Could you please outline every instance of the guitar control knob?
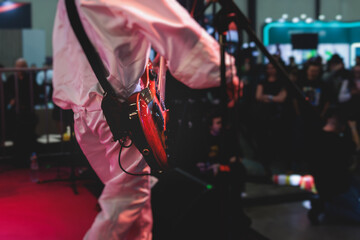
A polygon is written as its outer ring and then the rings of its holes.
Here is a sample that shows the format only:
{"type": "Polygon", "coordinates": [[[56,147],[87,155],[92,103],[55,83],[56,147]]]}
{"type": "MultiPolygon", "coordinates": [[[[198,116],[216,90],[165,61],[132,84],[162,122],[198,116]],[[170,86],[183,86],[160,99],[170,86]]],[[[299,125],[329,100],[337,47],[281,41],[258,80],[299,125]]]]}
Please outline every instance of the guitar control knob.
{"type": "Polygon", "coordinates": [[[150,154],[150,150],[145,148],[145,149],[142,150],[142,154],[145,156],[148,156],[150,154]]]}

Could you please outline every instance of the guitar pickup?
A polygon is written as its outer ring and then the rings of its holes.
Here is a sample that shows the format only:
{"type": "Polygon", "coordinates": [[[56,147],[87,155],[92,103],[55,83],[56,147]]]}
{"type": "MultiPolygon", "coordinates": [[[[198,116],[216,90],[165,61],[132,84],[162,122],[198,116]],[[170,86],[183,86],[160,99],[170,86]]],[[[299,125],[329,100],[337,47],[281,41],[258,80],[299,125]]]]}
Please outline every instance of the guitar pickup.
{"type": "Polygon", "coordinates": [[[143,89],[140,93],[141,95],[144,99],[147,104],[149,104],[153,99],[153,95],[151,91],[150,92],[149,88],[147,88],[143,89]]]}
{"type": "Polygon", "coordinates": [[[164,119],[162,114],[160,108],[157,103],[154,103],[152,109],[152,113],[153,119],[157,126],[160,131],[163,131],[164,129],[164,119]]]}

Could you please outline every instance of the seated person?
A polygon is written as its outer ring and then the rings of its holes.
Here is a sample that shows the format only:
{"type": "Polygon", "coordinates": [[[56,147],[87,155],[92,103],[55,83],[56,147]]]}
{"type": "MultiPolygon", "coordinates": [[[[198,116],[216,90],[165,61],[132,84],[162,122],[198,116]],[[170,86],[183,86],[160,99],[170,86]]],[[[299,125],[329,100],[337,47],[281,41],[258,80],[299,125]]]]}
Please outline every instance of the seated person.
{"type": "Polygon", "coordinates": [[[237,140],[236,131],[224,127],[223,119],[220,111],[213,111],[208,119],[208,131],[203,135],[204,139],[201,143],[202,145],[199,151],[197,167],[198,167],[198,176],[214,186],[211,192],[216,202],[208,206],[208,210],[205,214],[210,214],[205,218],[214,219],[222,228],[225,221],[230,219],[230,224],[225,227],[228,231],[241,239],[241,235],[245,235],[251,224],[250,218],[243,212],[241,199],[245,190],[246,170],[242,162],[242,154],[237,140]]]}
{"type": "Polygon", "coordinates": [[[245,189],[245,184],[246,170],[242,163],[242,154],[237,139],[236,133],[230,129],[223,128],[222,116],[221,116],[220,112],[216,110],[210,114],[208,121],[208,130],[204,137],[199,155],[199,161],[197,165],[199,171],[200,177],[212,184],[216,185],[221,184],[229,184],[232,192],[234,192],[239,197],[245,189]]]}

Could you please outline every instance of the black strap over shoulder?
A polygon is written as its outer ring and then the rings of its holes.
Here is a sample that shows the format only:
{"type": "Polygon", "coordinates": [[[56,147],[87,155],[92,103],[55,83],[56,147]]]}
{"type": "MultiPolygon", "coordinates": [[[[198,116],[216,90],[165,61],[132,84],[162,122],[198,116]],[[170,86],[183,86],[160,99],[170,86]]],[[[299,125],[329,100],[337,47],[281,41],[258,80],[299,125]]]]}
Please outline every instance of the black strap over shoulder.
{"type": "Polygon", "coordinates": [[[65,0],[68,16],[70,23],[79,42],[80,43],[85,54],[101,86],[106,93],[111,95],[112,97],[116,97],[115,91],[105,77],[109,74],[108,73],[98,53],[90,41],[87,35],[81,22],[77,8],[75,4],[75,0],[65,0]]]}
{"type": "Polygon", "coordinates": [[[129,123],[128,112],[128,107],[127,103],[122,103],[118,100],[114,90],[108,81],[106,77],[108,73],[98,53],[90,41],[84,29],[82,24],[75,4],[75,0],[65,0],[69,20],[75,34],[99,82],[105,93],[102,101],[101,106],[107,122],[113,135],[115,141],[122,140],[128,136],[129,123]]]}

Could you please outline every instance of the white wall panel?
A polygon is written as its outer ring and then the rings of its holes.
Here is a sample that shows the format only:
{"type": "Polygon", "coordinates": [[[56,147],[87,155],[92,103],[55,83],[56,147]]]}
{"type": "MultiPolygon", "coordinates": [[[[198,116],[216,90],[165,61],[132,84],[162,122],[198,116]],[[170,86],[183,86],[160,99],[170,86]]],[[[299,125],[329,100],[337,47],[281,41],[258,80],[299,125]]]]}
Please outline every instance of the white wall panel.
{"type": "Polygon", "coordinates": [[[52,33],[54,21],[58,0],[19,0],[16,2],[26,2],[31,3],[32,24],[32,28],[35,29],[40,29],[45,31],[46,43],[46,55],[51,57],[52,53],[52,33]]]}
{"type": "Polygon", "coordinates": [[[299,1],[291,0],[257,0],[257,33],[259,38],[262,39],[262,27],[264,22],[266,18],[270,17],[274,20],[277,20],[281,18],[284,13],[288,14],[290,20],[294,17],[300,17],[301,14],[305,14],[309,17],[313,18],[315,17],[314,0],[303,0],[299,1]]]}
{"type": "Polygon", "coordinates": [[[46,43],[45,32],[44,30],[32,29],[26,29],[22,30],[22,43],[23,57],[27,61],[29,66],[35,64],[37,68],[38,67],[42,67],[45,61],[46,55],[46,43]]]}

